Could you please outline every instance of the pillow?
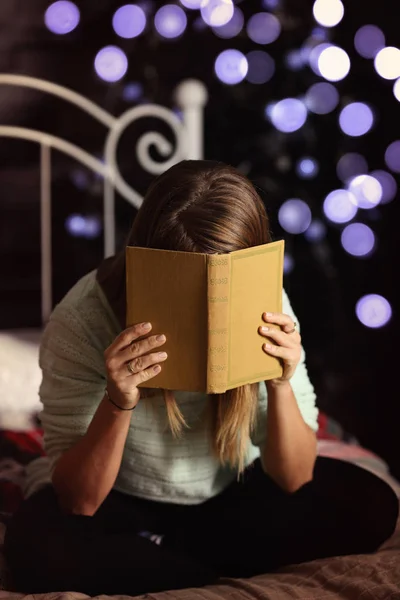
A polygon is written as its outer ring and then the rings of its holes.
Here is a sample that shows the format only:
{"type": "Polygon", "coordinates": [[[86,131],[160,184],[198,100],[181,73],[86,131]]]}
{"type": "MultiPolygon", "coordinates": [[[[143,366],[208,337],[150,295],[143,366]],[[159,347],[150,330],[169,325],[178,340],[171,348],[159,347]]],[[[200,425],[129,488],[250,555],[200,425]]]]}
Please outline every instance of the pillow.
{"type": "Polygon", "coordinates": [[[26,430],[31,428],[35,417],[42,407],[39,397],[39,388],[41,380],[41,372],[38,362],[41,329],[31,329],[27,330],[9,330],[0,332],[0,429],[26,430]]]}

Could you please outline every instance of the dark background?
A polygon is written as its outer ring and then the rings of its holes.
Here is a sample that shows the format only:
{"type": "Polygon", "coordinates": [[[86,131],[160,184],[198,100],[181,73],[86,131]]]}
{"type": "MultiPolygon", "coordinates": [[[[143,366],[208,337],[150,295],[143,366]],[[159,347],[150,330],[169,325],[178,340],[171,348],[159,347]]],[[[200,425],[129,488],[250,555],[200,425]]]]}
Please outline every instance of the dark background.
{"type": "MultiPolygon", "coordinates": [[[[349,76],[335,84],[341,96],[339,107],[327,116],[309,115],[305,127],[290,135],[278,133],[264,116],[265,104],[290,96],[300,96],[319,79],[308,66],[293,72],[285,67],[286,52],[303,44],[315,26],[311,1],[281,0],[278,13],[284,28],[278,40],[265,49],[253,43],[244,32],[230,40],[219,39],[207,26],[199,30],[194,22],[199,11],[188,11],[188,28],[180,39],[169,41],[159,38],[151,24],[143,35],[130,41],[118,38],[111,26],[113,12],[124,3],[113,0],[76,0],[82,14],[79,26],[67,36],[55,36],[44,27],[43,15],[50,2],[46,0],[0,0],[0,72],[23,74],[47,79],[80,92],[117,116],[135,103],[123,100],[123,89],[128,82],[140,82],[144,90],[139,102],[156,102],[175,109],[173,90],[186,77],[198,78],[206,83],[210,96],[205,112],[205,158],[227,161],[243,170],[259,187],[270,215],[275,238],[285,237],[287,250],[294,260],[294,269],[285,276],[285,286],[301,323],[310,374],[316,388],[320,408],[338,420],[347,431],[385,458],[396,476],[400,478],[400,402],[398,388],[399,295],[397,278],[399,270],[399,199],[363,213],[361,218],[375,230],[378,244],[372,256],[363,260],[349,255],[340,247],[341,228],[326,221],[327,237],[316,245],[281,230],[276,217],[279,206],[287,198],[298,197],[308,202],[314,216],[323,219],[322,202],[328,192],[341,186],[336,174],[337,160],[346,152],[361,152],[366,158],[370,169],[385,169],[384,154],[387,145],[400,137],[399,105],[392,93],[393,82],[381,79],[374,70],[372,62],[357,55],[352,41],[359,26],[374,23],[384,30],[387,45],[399,45],[400,39],[391,1],[345,2],[345,17],[337,27],[324,31],[328,39],[345,48],[353,62],[349,76]],[[214,75],[214,59],[225,47],[243,50],[266,49],[276,61],[276,74],[266,85],[254,85],[245,81],[233,87],[222,84],[214,75]],[[375,109],[375,126],[361,139],[344,136],[337,125],[338,110],[349,101],[367,101],[375,109]],[[119,45],[128,55],[130,67],[124,78],[113,85],[98,79],[92,64],[99,49],[108,44],[119,45]],[[355,317],[355,303],[366,293],[382,293],[392,304],[393,317],[387,326],[375,330],[364,327],[355,317]],[[308,181],[297,178],[295,160],[302,155],[316,156],[321,167],[317,179],[308,181]]],[[[0,139],[0,328],[40,327],[40,246],[38,146],[32,143],[0,139]]],[[[91,239],[70,236],[64,223],[72,213],[102,217],[102,182],[69,159],[54,152],[53,169],[53,272],[55,301],[59,300],[74,282],[102,259],[103,235],[91,239]]],[[[48,131],[68,139],[100,157],[105,129],[87,115],[54,98],[27,89],[2,87],[0,91],[0,122],[48,131]]],[[[152,179],[137,166],[133,157],[137,131],[129,131],[120,147],[119,156],[122,174],[142,194],[152,179]]],[[[122,242],[136,211],[122,199],[117,200],[118,245],[122,242]]],[[[263,9],[261,0],[245,0],[238,3],[246,18],[263,9]]],[[[166,2],[146,3],[151,15],[166,2]]]]}

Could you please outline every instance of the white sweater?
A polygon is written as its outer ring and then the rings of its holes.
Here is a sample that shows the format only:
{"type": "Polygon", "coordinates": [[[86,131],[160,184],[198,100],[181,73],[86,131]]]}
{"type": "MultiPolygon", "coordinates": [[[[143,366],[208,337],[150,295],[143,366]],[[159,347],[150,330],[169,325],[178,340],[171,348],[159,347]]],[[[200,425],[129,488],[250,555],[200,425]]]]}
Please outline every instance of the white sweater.
{"type": "MultiPolygon", "coordinates": [[[[44,443],[47,456],[34,461],[28,466],[26,496],[50,481],[52,469],[60,456],[84,435],[104,394],[106,379],[103,353],[120,331],[120,326],[96,278],[96,271],[92,271],[80,280],[56,307],[43,334],[40,351],[40,365],[43,375],[40,391],[43,408],[41,420],[44,431],[44,443]]],[[[219,493],[237,477],[236,470],[221,466],[210,450],[207,428],[203,417],[206,397],[200,393],[177,392],[176,397],[189,429],[185,429],[181,438],[177,441],[166,426],[167,420],[164,402],[162,396],[140,401],[132,416],[121,465],[114,489],[146,499],[183,504],[198,504],[219,493]]],[[[308,377],[304,353],[291,382],[302,416],[307,424],[316,432],[318,411],[315,404],[315,393],[308,377]]],[[[257,423],[248,452],[247,465],[260,455],[260,447],[265,441],[267,401],[266,385],[262,383],[259,387],[259,406],[257,423]]],[[[283,298],[283,311],[297,321],[285,292],[283,298]]]]}

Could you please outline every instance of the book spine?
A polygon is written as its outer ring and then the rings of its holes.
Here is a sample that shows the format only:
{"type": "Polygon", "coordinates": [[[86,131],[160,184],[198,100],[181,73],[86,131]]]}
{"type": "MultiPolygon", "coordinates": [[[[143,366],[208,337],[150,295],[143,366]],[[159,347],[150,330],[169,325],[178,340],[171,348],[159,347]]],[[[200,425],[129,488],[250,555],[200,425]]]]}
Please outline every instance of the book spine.
{"type": "Polygon", "coordinates": [[[209,255],[207,265],[207,277],[208,326],[207,369],[207,393],[223,393],[227,390],[228,372],[228,365],[229,353],[228,349],[229,341],[229,307],[230,285],[230,255],[209,255]]]}

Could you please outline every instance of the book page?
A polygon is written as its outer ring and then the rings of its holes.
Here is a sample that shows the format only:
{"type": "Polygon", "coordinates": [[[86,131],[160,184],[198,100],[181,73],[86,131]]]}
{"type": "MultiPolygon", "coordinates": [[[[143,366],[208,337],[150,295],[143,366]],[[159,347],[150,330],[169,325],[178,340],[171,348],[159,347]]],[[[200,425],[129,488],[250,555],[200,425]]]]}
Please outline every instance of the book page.
{"type": "Polygon", "coordinates": [[[231,280],[229,330],[228,388],[233,388],[248,383],[265,380],[281,376],[282,368],[278,359],[268,355],[262,350],[262,346],[267,340],[258,333],[259,326],[265,324],[262,318],[263,312],[282,312],[283,265],[284,241],[279,241],[268,244],[231,253],[231,280]]]}
{"type": "Polygon", "coordinates": [[[127,325],[148,321],[154,325],[151,334],[166,334],[167,342],[159,349],[168,352],[168,358],[162,365],[162,373],[145,383],[145,387],[192,391],[202,391],[206,390],[207,361],[207,255],[202,254],[130,247],[126,249],[127,291],[127,325]]]}

